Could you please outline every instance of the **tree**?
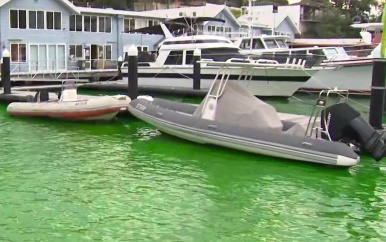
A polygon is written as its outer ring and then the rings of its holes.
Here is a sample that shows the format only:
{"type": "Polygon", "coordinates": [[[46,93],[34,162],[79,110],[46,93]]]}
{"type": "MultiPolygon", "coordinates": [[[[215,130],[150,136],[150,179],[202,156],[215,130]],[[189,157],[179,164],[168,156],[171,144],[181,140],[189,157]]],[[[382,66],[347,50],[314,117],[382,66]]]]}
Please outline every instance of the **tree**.
{"type": "MultiPolygon", "coordinates": [[[[272,3],[280,5],[287,5],[289,4],[288,0],[256,0],[255,3],[272,3]]],[[[246,1],[247,3],[248,5],[248,0],[246,1]]]]}
{"type": "Polygon", "coordinates": [[[377,0],[331,0],[332,3],[334,7],[339,8],[337,9],[342,10],[343,13],[347,14],[351,17],[353,17],[357,15],[360,15],[365,12],[369,12],[371,8],[371,6],[377,6],[378,2],[377,0]]]}

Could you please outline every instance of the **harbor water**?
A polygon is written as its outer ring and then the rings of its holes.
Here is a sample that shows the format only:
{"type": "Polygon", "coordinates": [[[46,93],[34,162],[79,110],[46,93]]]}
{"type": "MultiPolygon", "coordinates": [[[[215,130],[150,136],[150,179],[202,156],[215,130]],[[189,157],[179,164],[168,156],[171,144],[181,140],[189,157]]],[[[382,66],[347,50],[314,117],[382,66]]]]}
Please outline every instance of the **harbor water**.
{"type": "MultiPolygon", "coordinates": [[[[161,134],[151,126],[130,117],[123,117],[111,123],[78,123],[39,119],[10,118],[6,113],[6,105],[0,105],[0,241],[175,241],[220,242],[236,241],[384,241],[386,234],[386,161],[376,162],[364,156],[360,165],[349,169],[342,169],[248,154],[216,147],[196,144],[161,134]]],[[[315,100],[307,97],[300,100],[292,99],[288,102],[270,101],[279,111],[308,114],[315,100]]],[[[368,99],[356,100],[356,107],[364,111],[368,105],[368,99]]]]}

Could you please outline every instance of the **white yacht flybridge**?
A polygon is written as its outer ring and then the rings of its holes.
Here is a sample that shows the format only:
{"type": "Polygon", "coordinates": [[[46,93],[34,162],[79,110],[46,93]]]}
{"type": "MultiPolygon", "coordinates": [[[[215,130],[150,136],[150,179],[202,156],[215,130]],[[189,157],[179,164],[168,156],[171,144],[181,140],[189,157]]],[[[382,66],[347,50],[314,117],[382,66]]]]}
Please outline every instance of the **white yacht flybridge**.
{"type": "MultiPolygon", "coordinates": [[[[193,54],[195,50],[200,50],[202,59],[209,59],[215,62],[244,62],[254,64],[253,72],[248,74],[248,80],[240,81],[240,76],[246,76],[245,71],[242,67],[230,67],[226,70],[230,72],[230,80],[235,81],[247,88],[250,92],[257,96],[265,96],[288,97],[292,95],[321,68],[305,67],[305,62],[301,59],[292,59],[288,58],[284,64],[274,60],[258,59],[250,59],[248,56],[241,53],[241,49],[237,46],[229,39],[224,37],[218,36],[199,34],[194,30],[198,23],[209,21],[226,22],[222,19],[203,17],[183,17],[175,19],[166,21],[158,25],[135,30],[131,32],[142,33],[162,34],[166,37],[159,45],[155,55],[155,61],[151,62],[141,62],[141,56],[139,56],[138,73],[139,77],[156,77],[153,82],[146,81],[143,85],[151,85],[177,87],[192,87],[193,61],[193,54]]],[[[202,64],[201,71],[201,88],[208,89],[219,71],[219,67],[202,64]]],[[[127,67],[124,65],[122,69],[123,74],[127,74],[127,67]]],[[[141,86],[141,79],[139,83],[141,86]]]]}

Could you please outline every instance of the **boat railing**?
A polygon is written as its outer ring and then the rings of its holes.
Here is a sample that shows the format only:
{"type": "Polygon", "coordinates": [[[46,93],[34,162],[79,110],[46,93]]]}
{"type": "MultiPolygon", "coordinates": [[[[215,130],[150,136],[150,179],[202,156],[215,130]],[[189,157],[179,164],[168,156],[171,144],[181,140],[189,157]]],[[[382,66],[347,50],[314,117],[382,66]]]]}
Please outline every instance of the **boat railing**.
{"type": "Polygon", "coordinates": [[[201,63],[207,66],[216,66],[230,68],[230,67],[247,68],[277,68],[300,69],[304,69],[305,67],[305,61],[301,59],[295,59],[297,58],[290,59],[289,57],[285,63],[279,63],[278,61],[269,59],[249,59],[235,58],[231,58],[223,62],[219,61],[215,61],[212,59],[201,59],[200,63],[201,63]],[[228,63],[227,65],[223,64],[221,63],[228,63]]]}
{"type": "Polygon", "coordinates": [[[334,88],[335,89],[322,90],[319,94],[318,98],[311,113],[306,130],[306,136],[311,137],[318,137],[319,134],[324,134],[327,138],[327,139],[331,141],[331,137],[328,131],[329,119],[327,114],[322,115],[323,110],[330,106],[338,103],[347,102],[349,94],[348,90],[341,90],[334,88]],[[320,118],[320,126],[317,125],[318,118],[320,118]],[[331,96],[334,95],[334,97],[331,96]]]}

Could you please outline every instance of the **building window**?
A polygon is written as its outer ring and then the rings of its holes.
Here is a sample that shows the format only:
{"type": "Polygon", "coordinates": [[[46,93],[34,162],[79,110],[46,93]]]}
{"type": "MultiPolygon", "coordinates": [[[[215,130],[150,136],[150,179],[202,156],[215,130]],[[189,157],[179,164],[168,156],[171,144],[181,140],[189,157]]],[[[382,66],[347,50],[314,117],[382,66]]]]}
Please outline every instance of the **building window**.
{"type": "Polygon", "coordinates": [[[98,32],[98,17],[96,16],[91,16],[91,32],[98,32]]]}
{"type": "Polygon", "coordinates": [[[83,30],[83,22],[82,22],[83,20],[81,15],[70,15],[69,17],[70,27],[70,31],[78,31],[78,32],[83,30]]]}
{"type": "Polygon", "coordinates": [[[44,19],[44,11],[37,11],[37,29],[43,29],[45,28],[44,19]]]}
{"type": "Polygon", "coordinates": [[[61,18],[61,12],[57,12],[47,11],[48,12],[29,10],[30,11],[22,10],[10,10],[10,28],[27,29],[48,29],[61,30],[62,19],[61,18]]]}
{"type": "Polygon", "coordinates": [[[16,43],[18,44],[11,44],[10,48],[11,50],[11,62],[26,62],[27,58],[26,57],[26,44],[22,44],[16,43]]]}
{"type": "Polygon", "coordinates": [[[111,27],[112,29],[111,25],[112,25],[111,17],[99,17],[99,32],[110,33],[111,33],[111,27]]]}
{"type": "Polygon", "coordinates": [[[54,16],[53,12],[46,12],[46,25],[47,29],[54,29],[54,16]]]}
{"type": "Polygon", "coordinates": [[[62,21],[62,16],[61,12],[54,12],[54,29],[56,30],[60,30],[63,28],[61,27],[62,21]]]}
{"type": "Polygon", "coordinates": [[[124,19],[124,32],[127,33],[135,29],[135,19],[129,18],[131,19],[124,19]]]}
{"type": "Polygon", "coordinates": [[[143,52],[148,51],[148,46],[137,46],[138,53],[139,52],[143,52]]]}
{"type": "Polygon", "coordinates": [[[112,46],[110,45],[102,45],[100,46],[99,47],[99,56],[98,54],[99,59],[106,59],[110,60],[111,59],[112,51],[112,46]]]}
{"type": "Polygon", "coordinates": [[[86,32],[90,32],[91,30],[91,17],[89,16],[85,16],[83,17],[83,21],[84,31],[86,32]]]}
{"type": "Polygon", "coordinates": [[[70,15],[70,31],[76,31],[81,32],[79,31],[92,32],[100,32],[111,33],[112,25],[111,27],[112,23],[111,17],[86,16],[78,15],[70,15]]]}
{"type": "Polygon", "coordinates": [[[148,27],[154,26],[159,24],[159,21],[153,20],[148,20],[148,27]]]}
{"type": "Polygon", "coordinates": [[[70,51],[69,50],[70,59],[72,60],[76,60],[78,58],[82,58],[83,56],[83,46],[81,45],[70,45],[69,49],[70,51]]]}
{"type": "Polygon", "coordinates": [[[105,59],[107,59],[111,60],[112,58],[112,46],[110,45],[106,45],[105,48],[105,59]]]}
{"type": "Polygon", "coordinates": [[[104,32],[105,28],[105,17],[99,17],[99,21],[98,32],[104,32]]]}
{"type": "Polygon", "coordinates": [[[29,11],[29,29],[36,29],[37,27],[37,15],[36,11],[29,11]]]}
{"type": "Polygon", "coordinates": [[[26,29],[27,27],[27,11],[25,10],[10,10],[10,20],[9,18],[10,24],[10,28],[26,29]]]}
{"type": "Polygon", "coordinates": [[[196,17],[196,12],[193,12],[193,17],[196,17]]]}

